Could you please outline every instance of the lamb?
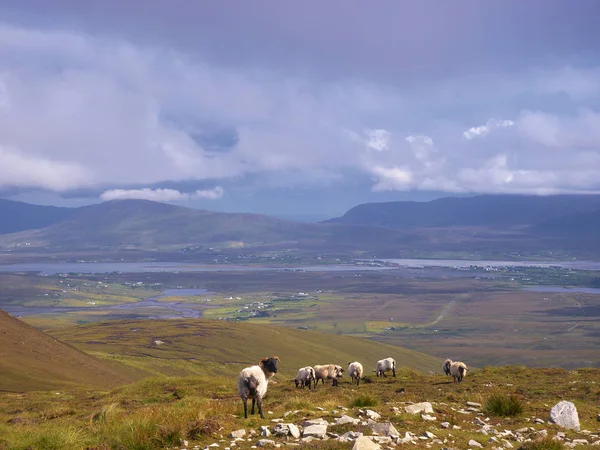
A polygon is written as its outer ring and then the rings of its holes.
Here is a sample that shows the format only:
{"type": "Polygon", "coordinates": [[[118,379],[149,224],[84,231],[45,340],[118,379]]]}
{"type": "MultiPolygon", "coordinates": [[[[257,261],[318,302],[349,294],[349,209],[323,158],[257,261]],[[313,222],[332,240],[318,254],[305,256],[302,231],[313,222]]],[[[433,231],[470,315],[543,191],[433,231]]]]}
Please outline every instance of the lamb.
{"type": "Polygon", "coordinates": [[[377,361],[375,373],[377,377],[381,376],[385,377],[385,372],[392,370],[394,378],[396,375],[396,362],[393,358],[389,357],[388,358],[377,361]]]}
{"type": "Polygon", "coordinates": [[[332,379],[332,386],[338,386],[338,381],[337,379],[342,377],[343,369],[340,365],[329,364],[327,365],[314,365],[315,375],[315,389],[317,385],[320,378],[323,385],[325,379],[332,379]]]}
{"type": "Polygon", "coordinates": [[[466,376],[468,368],[467,367],[465,363],[457,361],[458,362],[452,362],[451,366],[450,367],[450,374],[453,376],[454,382],[461,382],[464,376],[466,376]]]}
{"type": "Polygon", "coordinates": [[[361,363],[357,362],[350,362],[352,363],[348,363],[348,374],[351,378],[353,384],[356,380],[357,385],[358,387],[360,383],[360,379],[363,375],[363,367],[361,363]]]}
{"type": "Polygon", "coordinates": [[[271,377],[278,371],[277,365],[280,359],[276,356],[267,358],[264,358],[256,365],[243,369],[238,378],[238,392],[243,402],[244,408],[244,418],[247,418],[247,402],[248,398],[252,398],[252,403],[251,414],[254,414],[256,402],[258,405],[258,411],[262,419],[264,419],[262,408],[262,398],[266,395],[268,382],[271,377]]]}
{"type": "Polygon", "coordinates": [[[454,362],[450,359],[446,359],[443,365],[443,370],[446,375],[446,376],[450,375],[450,367],[452,364],[454,362]]]}
{"type": "Polygon", "coordinates": [[[315,375],[315,371],[313,367],[308,366],[299,369],[296,376],[294,380],[296,388],[300,387],[304,388],[307,384],[309,389],[311,389],[311,381],[316,383],[315,375]]]}

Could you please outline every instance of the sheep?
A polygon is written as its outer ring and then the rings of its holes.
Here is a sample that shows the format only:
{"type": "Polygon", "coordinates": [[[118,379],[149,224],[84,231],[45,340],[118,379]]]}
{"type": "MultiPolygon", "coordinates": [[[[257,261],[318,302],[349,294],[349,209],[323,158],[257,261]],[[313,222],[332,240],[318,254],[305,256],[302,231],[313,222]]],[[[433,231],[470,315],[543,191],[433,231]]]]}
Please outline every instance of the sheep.
{"type": "Polygon", "coordinates": [[[453,377],[454,382],[461,382],[464,376],[466,376],[468,368],[467,367],[465,363],[457,361],[458,362],[453,362],[450,367],[450,373],[453,377]]]}
{"type": "Polygon", "coordinates": [[[355,380],[357,384],[358,387],[360,383],[360,379],[363,375],[363,367],[361,363],[357,362],[349,362],[348,365],[348,374],[351,378],[352,382],[352,384],[355,380]]]}
{"type": "Polygon", "coordinates": [[[446,359],[443,365],[443,371],[446,375],[446,376],[450,375],[450,366],[452,365],[453,361],[450,359],[446,359]]]}
{"type": "Polygon", "coordinates": [[[393,358],[389,357],[377,362],[375,371],[377,377],[381,376],[385,377],[385,372],[392,370],[394,378],[396,375],[396,362],[393,358]]]}
{"type": "Polygon", "coordinates": [[[280,359],[276,356],[264,358],[256,365],[243,369],[238,378],[238,392],[243,402],[244,408],[244,418],[247,418],[247,402],[248,398],[252,398],[252,403],[251,414],[254,414],[255,408],[255,403],[257,403],[260,416],[263,420],[265,418],[262,409],[262,398],[266,395],[268,382],[273,375],[279,371],[277,365],[280,359]]]}
{"type": "Polygon", "coordinates": [[[327,365],[314,365],[315,375],[315,389],[317,385],[320,378],[323,385],[325,379],[332,379],[332,386],[338,386],[338,381],[337,379],[342,377],[343,369],[340,365],[329,364],[327,365]]]}
{"type": "Polygon", "coordinates": [[[316,383],[315,378],[315,371],[313,367],[308,366],[299,369],[296,376],[294,380],[296,388],[300,387],[304,388],[307,384],[309,389],[311,389],[311,381],[316,383]]]}

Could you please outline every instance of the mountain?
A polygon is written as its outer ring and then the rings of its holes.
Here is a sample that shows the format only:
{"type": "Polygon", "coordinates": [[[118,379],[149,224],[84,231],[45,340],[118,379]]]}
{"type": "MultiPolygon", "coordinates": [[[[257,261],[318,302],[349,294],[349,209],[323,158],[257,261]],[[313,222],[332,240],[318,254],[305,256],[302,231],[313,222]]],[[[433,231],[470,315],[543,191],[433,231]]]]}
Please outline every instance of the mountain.
{"type": "Polygon", "coordinates": [[[600,195],[566,195],[544,196],[504,195],[483,195],[471,197],[454,197],[442,198],[427,202],[414,202],[410,201],[361,204],[351,209],[341,217],[325,221],[325,223],[336,223],[374,225],[402,229],[424,227],[487,227],[495,229],[517,229],[535,225],[548,220],[558,218],[564,215],[589,212],[600,209],[600,195]]]}
{"type": "Polygon", "coordinates": [[[77,210],[73,208],[34,205],[22,202],[9,200],[0,198],[0,216],[2,219],[0,222],[0,234],[10,233],[33,229],[43,228],[65,219],[77,210]]]}
{"type": "Polygon", "coordinates": [[[318,248],[324,245],[336,246],[342,249],[355,249],[359,247],[387,246],[407,239],[407,233],[396,230],[377,230],[359,225],[302,223],[288,221],[258,214],[222,213],[183,207],[143,200],[116,200],[79,208],[65,219],[42,229],[26,231],[0,236],[0,245],[9,248],[26,245],[27,248],[43,247],[72,250],[77,249],[107,248],[161,250],[194,246],[222,246],[235,248],[244,247],[292,247],[300,245],[304,247],[318,248]]]}
{"type": "Polygon", "coordinates": [[[560,217],[547,220],[533,227],[531,232],[547,237],[559,239],[566,239],[574,241],[583,241],[596,246],[600,240],[600,209],[594,211],[571,214],[567,214],[560,217]]]}
{"type": "Polygon", "coordinates": [[[0,390],[11,391],[22,391],[56,389],[80,386],[88,386],[98,388],[105,388],[125,383],[130,380],[127,376],[113,369],[105,363],[32,327],[0,310],[0,390]]]}

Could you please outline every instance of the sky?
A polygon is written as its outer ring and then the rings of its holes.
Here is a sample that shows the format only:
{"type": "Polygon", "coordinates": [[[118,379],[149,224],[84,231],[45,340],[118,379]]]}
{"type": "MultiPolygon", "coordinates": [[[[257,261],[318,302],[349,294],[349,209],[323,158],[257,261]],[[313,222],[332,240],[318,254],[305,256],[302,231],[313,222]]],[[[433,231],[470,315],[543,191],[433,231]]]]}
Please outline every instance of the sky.
{"type": "Polygon", "coordinates": [[[359,203],[401,200],[429,200],[437,197],[489,193],[547,194],[600,193],[600,2],[593,0],[516,0],[398,1],[363,2],[348,0],[285,2],[278,0],[248,1],[120,0],[3,0],[0,6],[0,197],[42,204],[74,206],[116,199],[141,198],[218,211],[251,212],[308,219],[334,217],[359,203]]]}

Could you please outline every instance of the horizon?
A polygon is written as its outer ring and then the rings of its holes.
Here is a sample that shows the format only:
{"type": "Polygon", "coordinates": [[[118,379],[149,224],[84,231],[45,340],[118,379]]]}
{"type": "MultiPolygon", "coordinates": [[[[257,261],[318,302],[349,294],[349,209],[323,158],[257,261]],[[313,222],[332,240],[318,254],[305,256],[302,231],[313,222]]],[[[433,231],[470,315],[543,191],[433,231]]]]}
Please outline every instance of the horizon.
{"type": "Polygon", "coordinates": [[[476,2],[467,0],[447,5],[429,0],[410,5],[387,0],[374,7],[364,4],[349,10],[344,2],[285,4],[268,0],[262,9],[240,4],[234,9],[218,3],[116,1],[99,4],[69,0],[50,6],[42,0],[6,0],[0,7],[0,152],[0,197],[44,205],[79,206],[112,199],[137,198],[223,212],[241,211],[277,216],[336,217],[357,204],[393,201],[427,201],[442,197],[490,194],[600,194],[600,55],[598,51],[600,6],[593,0],[581,0],[575,9],[567,0],[518,2],[476,2]]]}

